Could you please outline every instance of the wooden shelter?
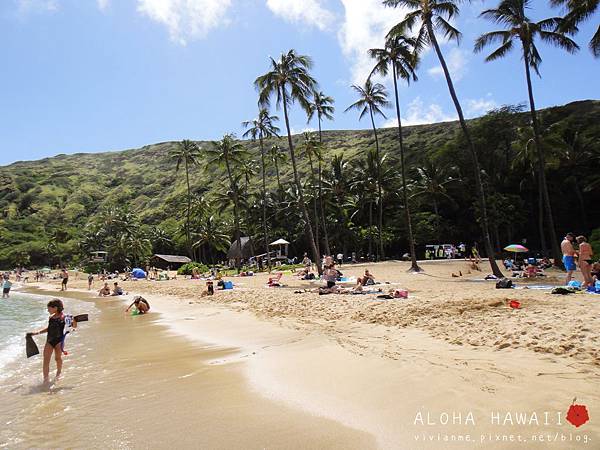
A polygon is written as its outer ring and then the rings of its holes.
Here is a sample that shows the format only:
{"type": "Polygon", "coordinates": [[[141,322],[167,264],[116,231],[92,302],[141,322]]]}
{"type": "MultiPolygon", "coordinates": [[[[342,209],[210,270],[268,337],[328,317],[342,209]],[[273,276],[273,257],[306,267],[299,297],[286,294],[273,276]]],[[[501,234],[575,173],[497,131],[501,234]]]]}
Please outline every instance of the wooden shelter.
{"type": "Polygon", "coordinates": [[[151,259],[151,264],[156,267],[165,269],[170,267],[172,269],[176,269],[185,264],[192,262],[192,261],[189,257],[176,255],[168,255],[154,254],[151,259]]]}

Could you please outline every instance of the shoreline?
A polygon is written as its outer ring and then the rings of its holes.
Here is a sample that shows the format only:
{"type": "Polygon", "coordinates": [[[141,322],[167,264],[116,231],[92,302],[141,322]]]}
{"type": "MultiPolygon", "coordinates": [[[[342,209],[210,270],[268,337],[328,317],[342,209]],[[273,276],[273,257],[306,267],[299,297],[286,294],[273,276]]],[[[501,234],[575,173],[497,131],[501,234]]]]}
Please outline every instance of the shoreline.
{"type": "MultiPolygon", "coordinates": [[[[239,291],[226,292],[213,299],[149,294],[149,290],[160,291],[158,283],[129,283],[126,290],[141,287],[135,292],[150,300],[152,311],[158,313],[157,323],[167,327],[168,333],[180,336],[192,343],[236,350],[206,361],[211,366],[237,366],[252,390],[270,400],[309,414],[330,420],[375,437],[378,448],[398,448],[398,442],[409,444],[406,448],[443,448],[426,441],[413,442],[416,433],[443,433],[448,428],[442,424],[420,427],[415,418],[419,413],[435,415],[445,411],[471,411],[480,420],[472,431],[477,435],[498,433],[502,427],[481,421],[493,411],[566,411],[573,397],[584,399],[591,410],[600,409],[598,372],[584,361],[565,360],[562,355],[537,353],[525,348],[466,346],[442,340],[419,328],[352,320],[352,316],[332,319],[289,315],[259,314],[238,297],[256,294],[253,288],[238,284],[239,291]]],[[[580,431],[557,424],[539,428],[549,432],[580,431]]],[[[596,440],[600,439],[600,428],[591,422],[586,430],[596,440]]],[[[302,296],[290,296],[285,303],[302,301],[302,296]]],[[[287,290],[274,290],[279,295],[289,295],[287,290]]],[[[381,302],[371,302],[371,308],[380,308],[381,302]]],[[[542,445],[531,444],[526,448],[547,448],[542,445]]],[[[119,300],[123,306],[130,301],[128,297],[119,300]]],[[[540,294],[524,291],[526,297],[540,294]]],[[[516,427],[520,431],[533,431],[525,427],[516,427]]],[[[181,279],[178,284],[195,282],[181,279]]],[[[356,301],[367,302],[363,296],[356,301]]]]}

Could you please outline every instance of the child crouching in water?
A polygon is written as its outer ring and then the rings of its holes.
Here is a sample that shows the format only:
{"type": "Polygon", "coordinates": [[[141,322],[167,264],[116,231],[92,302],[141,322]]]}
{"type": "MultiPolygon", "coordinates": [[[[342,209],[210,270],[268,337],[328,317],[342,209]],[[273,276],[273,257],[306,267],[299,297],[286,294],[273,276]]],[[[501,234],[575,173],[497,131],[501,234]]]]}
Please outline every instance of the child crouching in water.
{"type": "MultiPolygon", "coordinates": [[[[62,370],[62,350],[61,345],[63,341],[65,324],[65,315],[63,314],[64,306],[62,300],[54,299],[47,303],[47,309],[50,316],[47,328],[30,333],[36,335],[47,333],[47,339],[43,353],[43,378],[45,384],[49,383],[50,360],[53,352],[54,353],[57,368],[56,373],[56,380],[59,380],[62,370]]],[[[74,320],[71,326],[77,328],[77,322],[74,320]]]]}

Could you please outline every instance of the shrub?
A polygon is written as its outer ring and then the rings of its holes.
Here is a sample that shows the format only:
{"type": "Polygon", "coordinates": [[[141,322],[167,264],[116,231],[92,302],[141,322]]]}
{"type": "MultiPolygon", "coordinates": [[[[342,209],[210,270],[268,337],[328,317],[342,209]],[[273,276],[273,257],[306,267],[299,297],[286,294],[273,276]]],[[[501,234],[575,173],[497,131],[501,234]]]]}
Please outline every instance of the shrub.
{"type": "Polygon", "coordinates": [[[209,271],[209,267],[203,264],[195,262],[193,262],[185,264],[178,269],[177,274],[180,275],[191,275],[194,268],[198,269],[200,273],[204,273],[209,271]]]}

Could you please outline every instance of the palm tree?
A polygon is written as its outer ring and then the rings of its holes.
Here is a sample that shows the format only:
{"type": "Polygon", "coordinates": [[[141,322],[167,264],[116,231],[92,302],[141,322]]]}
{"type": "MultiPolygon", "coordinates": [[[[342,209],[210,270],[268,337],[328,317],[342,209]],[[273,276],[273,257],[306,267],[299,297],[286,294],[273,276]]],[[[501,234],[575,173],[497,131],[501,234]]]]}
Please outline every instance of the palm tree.
{"type": "Polygon", "coordinates": [[[176,172],[178,172],[182,163],[185,167],[187,190],[186,232],[186,245],[190,258],[193,258],[193,252],[191,238],[190,221],[191,199],[191,191],[189,173],[190,167],[198,164],[198,159],[200,156],[200,148],[193,142],[189,140],[183,140],[176,148],[171,151],[170,156],[176,160],[176,172]]]}
{"type": "MultiPolygon", "coordinates": [[[[226,134],[221,140],[212,143],[212,148],[208,149],[207,152],[210,158],[207,167],[210,167],[213,162],[225,167],[227,176],[232,194],[235,228],[235,239],[241,254],[242,247],[241,244],[240,223],[239,210],[239,190],[234,171],[242,162],[247,156],[247,152],[244,146],[240,142],[236,141],[234,135],[230,134],[226,134]]],[[[236,268],[240,269],[240,256],[235,256],[236,268]]]]}
{"type": "MultiPolygon", "coordinates": [[[[269,249],[269,242],[267,220],[266,167],[265,156],[264,139],[274,136],[278,136],[280,129],[273,124],[279,119],[276,115],[271,116],[266,108],[260,108],[258,117],[252,120],[243,122],[242,126],[249,129],[243,135],[243,137],[251,137],[253,141],[258,139],[260,147],[261,155],[262,194],[262,209],[263,229],[265,244],[265,249],[267,256],[267,261],[269,269],[271,268],[271,261],[269,249]]],[[[277,176],[279,181],[278,169],[277,176]]]]}
{"type": "MultiPolygon", "coordinates": [[[[557,6],[561,5],[567,7],[567,14],[564,18],[565,20],[559,29],[563,32],[576,32],[578,24],[587,20],[600,8],[600,0],[551,0],[551,4],[557,6]]],[[[589,44],[589,47],[596,59],[600,57],[600,25],[599,25],[589,44]]]]}
{"type": "MultiPolygon", "coordinates": [[[[409,245],[411,257],[411,266],[410,271],[419,272],[423,270],[418,266],[407,192],[406,174],[404,148],[397,81],[400,77],[409,83],[411,79],[416,81],[417,77],[415,73],[417,62],[416,54],[412,51],[417,43],[413,39],[400,35],[395,35],[387,39],[384,49],[369,49],[369,55],[376,60],[376,64],[370,75],[379,74],[384,77],[388,75],[391,70],[393,80],[398,129],[398,136],[401,164],[401,178],[403,193],[402,193],[409,240],[409,245]]],[[[379,185],[381,186],[381,168],[378,166],[379,185]]],[[[383,247],[380,239],[380,251],[383,258],[383,247]]],[[[380,204],[380,214],[382,214],[382,209],[380,204]]]]}
{"type": "Polygon", "coordinates": [[[390,103],[387,99],[387,91],[385,87],[378,83],[373,84],[370,77],[362,87],[354,85],[351,86],[358,95],[358,100],[347,108],[345,112],[354,109],[360,111],[359,120],[361,120],[365,115],[369,114],[373,130],[375,140],[377,168],[378,214],[378,241],[379,255],[383,258],[383,242],[382,238],[383,218],[383,200],[381,176],[380,157],[380,150],[377,130],[374,119],[375,115],[379,115],[387,119],[381,108],[390,107],[390,103]]]}
{"type": "MultiPolygon", "coordinates": [[[[321,150],[321,143],[312,137],[309,132],[303,133],[304,140],[299,147],[309,161],[310,173],[310,182],[311,184],[310,189],[313,193],[316,185],[315,176],[314,178],[315,172],[313,161],[315,159],[319,161],[319,166],[322,159],[321,150]]],[[[314,234],[315,232],[315,242],[317,247],[317,251],[321,254],[319,234],[319,226],[320,220],[318,208],[319,195],[312,195],[312,200],[314,213],[315,227],[314,234]]]]}
{"type": "Polygon", "coordinates": [[[280,168],[279,164],[285,162],[286,156],[279,145],[273,144],[269,150],[269,156],[275,167],[276,172],[276,176],[278,187],[278,192],[281,192],[283,189],[281,184],[280,173],[280,168]]]}
{"type": "MultiPolygon", "coordinates": [[[[322,145],[322,120],[324,119],[333,120],[333,114],[335,110],[333,105],[334,101],[332,97],[326,95],[322,92],[314,91],[307,122],[310,122],[316,113],[318,123],[319,141],[322,145]]],[[[325,245],[325,250],[327,254],[331,254],[327,226],[327,222],[325,217],[322,187],[322,158],[318,158],[318,182],[319,200],[321,219],[323,225],[323,229],[325,245]]]]}
{"type": "Polygon", "coordinates": [[[286,53],[281,55],[278,61],[270,57],[271,70],[255,80],[255,86],[259,93],[259,104],[268,108],[272,96],[275,96],[277,107],[283,107],[284,116],[287,132],[288,143],[295,183],[298,194],[298,202],[304,218],[307,238],[320,275],[322,270],[320,262],[321,258],[317,249],[308,211],[304,199],[303,190],[298,172],[292,139],[288,111],[294,101],[298,102],[307,114],[310,110],[309,97],[318,84],[309,72],[313,65],[310,57],[297,54],[293,49],[286,53]]]}
{"type": "Polygon", "coordinates": [[[214,263],[212,251],[213,249],[219,252],[226,252],[231,244],[228,235],[222,232],[224,224],[217,219],[214,215],[208,215],[200,221],[195,237],[194,247],[199,247],[206,246],[208,254],[208,259],[214,263]]]}
{"type": "Polygon", "coordinates": [[[459,14],[458,4],[462,0],[383,0],[385,5],[393,7],[405,7],[411,10],[402,21],[392,28],[388,34],[388,38],[395,35],[404,36],[417,26],[416,45],[415,52],[419,53],[429,46],[433,47],[435,51],[445,76],[451,98],[454,104],[465,140],[472,159],[476,185],[481,211],[481,224],[484,244],[493,274],[499,277],[503,276],[496,262],[490,237],[485,192],[483,188],[479,158],[465,120],[463,112],[447,65],[436,36],[436,30],[442,32],[447,39],[459,41],[461,33],[448,22],[459,14]]]}
{"type": "Polygon", "coordinates": [[[530,0],[502,0],[496,9],[489,9],[482,12],[480,16],[499,24],[504,25],[507,29],[485,33],[476,40],[475,47],[476,52],[482,51],[486,46],[498,42],[502,43],[499,47],[486,57],[486,63],[504,57],[512,49],[516,40],[520,41],[526,76],[535,146],[538,155],[539,175],[553,254],[555,264],[559,266],[561,259],[561,254],[558,244],[545,173],[545,156],[542,146],[540,128],[535,107],[530,70],[532,68],[539,76],[539,67],[542,60],[535,43],[536,38],[572,53],[576,52],[579,48],[575,42],[563,33],[555,30],[565,21],[558,17],[549,18],[536,22],[531,21],[527,16],[525,10],[530,7],[530,0]]]}

